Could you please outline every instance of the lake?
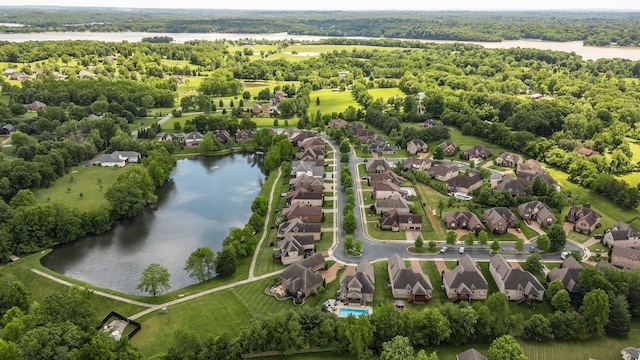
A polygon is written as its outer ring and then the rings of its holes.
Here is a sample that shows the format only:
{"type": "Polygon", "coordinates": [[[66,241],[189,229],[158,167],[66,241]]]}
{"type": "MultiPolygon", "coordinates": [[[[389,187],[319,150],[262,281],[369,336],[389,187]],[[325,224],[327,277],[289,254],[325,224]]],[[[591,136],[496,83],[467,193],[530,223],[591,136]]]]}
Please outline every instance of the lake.
{"type": "Polygon", "coordinates": [[[171,275],[171,290],[176,290],[195,283],[183,269],[186,259],[197,247],[208,246],[215,251],[221,250],[223,239],[227,236],[230,226],[243,227],[251,216],[250,204],[260,191],[258,179],[265,176],[261,169],[262,156],[248,154],[235,154],[219,157],[201,157],[179,160],[172,174],[172,181],[157,191],[158,203],[148,208],[141,214],[125,223],[116,225],[107,233],[87,237],[58,247],[43,259],[43,265],[66,276],[99,286],[131,294],[143,294],[136,288],[142,271],[150,264],[156,262],[167,268],[171,275]]]}
{"type": "MultiPolygon", "coordinates": [[[[291,39],[303,42],[331,38],[326,36],[292,35],[287,33],[265,34],[231,33],[156,33],[134,32],[46,32],[42,33],[0,34],[0,41],[22,42],[27,41],[86,40],[92,40],[110,42],[119,42],[123,41],[138,42],[144,37],[165,36],[172,37],[176,43],[183,43],[190,40],[235,40],[248,39],[284,40],[291,39]]],[[[544,50],[552,50],[570,52],[574,52],[586,60],[596,60],[602,58],[622,58],[632,60],[640,60],[640,48],[626,47],[601,47],[585,46],[581,41],[563,42],[542,41],[526,39],[497,42],[475,42],[453,41],[419,40],[423,42],[444,43],[468,43],[480,45],[486,48],[530,48],[544,50]]],[[[380,39],[378,38],[352,37],[346,37],[360,39],[380,39]]]]}

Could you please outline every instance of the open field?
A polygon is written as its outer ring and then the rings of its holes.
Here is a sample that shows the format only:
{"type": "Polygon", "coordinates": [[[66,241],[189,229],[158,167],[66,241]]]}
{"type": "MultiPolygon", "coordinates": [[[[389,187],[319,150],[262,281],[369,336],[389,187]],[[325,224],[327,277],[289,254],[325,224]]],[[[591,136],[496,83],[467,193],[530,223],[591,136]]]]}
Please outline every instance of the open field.
{"type": "Polygon", "coordinates": [[[383,98],[385,101],[382,103],[386,103],[386,100],[395,96],[402,97],[406,96],[405,95],[399,88],[373,88],[375,89],[370,89],[368,90],[369,94],[373,97],[373,99],[383,98]]]}
{"type": "Polygon", "coordinates": [[[315,115],[319,109],[324,114],[330,114],[334,112],[339,113],[343,112],[348,106],[352,106],[356,108],[360,107],[356,101],[353,98],[350,91],[332,91],[332,89],[321,89],[323,90],[312,91],[310,95],[311,103],[309,109],[309,115],[315,115]],[[316,98],[320,98],[320,106],[316,105],[316,98]]]}
{"type": "Polygon", "coordinates": [[[6,94],[0,94],[0,104],[8,105],[10,100],[10,95],[6,94]]]}

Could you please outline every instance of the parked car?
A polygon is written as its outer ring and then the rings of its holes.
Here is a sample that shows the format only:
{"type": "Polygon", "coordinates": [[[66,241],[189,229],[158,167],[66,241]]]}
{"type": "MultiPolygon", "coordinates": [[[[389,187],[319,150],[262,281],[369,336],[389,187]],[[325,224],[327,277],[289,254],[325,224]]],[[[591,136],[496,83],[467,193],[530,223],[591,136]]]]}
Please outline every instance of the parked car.
{"type": "Polygon", "coordinates": [[[535,251],[535,246],[533,245],[531,246],[530,247],[529,252],[534,253],[535,251]]]}
{"type": "Polygon", "coordinates": [[[599,239],[597,240],[603,239],[603,236],[605,235],[601,234],[594,234],[594,239],[599,239]]]}
{"type": "Polygon", "coordinates": [[[458,252],[460,253],[458,254],[463,254],[465,251],[465,247],[460,247],[458,252]]]}
{"type": "Polygon", "coordinates": [[[564,251],[566,252],[561,252],[561,259],[563,260],[567,258],[569,255],[570,257],[570,252],[568,252],[564,251]]]}
{"type": "Polygon", "coordinates": [[[521,230],[518,228],[516,228],[516,232],[519,233],[521,233],[521,230]]]}
{"type": "Polygon", "coordinates": [[[449,249],[447,248],[449,247],[445,246],[440,249],[440,253],[444,253],[449,249]]]}

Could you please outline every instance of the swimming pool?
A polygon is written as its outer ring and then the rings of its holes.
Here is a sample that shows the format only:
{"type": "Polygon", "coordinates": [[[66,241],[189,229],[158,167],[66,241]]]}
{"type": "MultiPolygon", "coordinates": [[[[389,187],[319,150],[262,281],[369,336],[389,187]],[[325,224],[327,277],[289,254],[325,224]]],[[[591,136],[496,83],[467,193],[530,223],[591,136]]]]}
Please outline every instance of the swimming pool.
{"type": "Polygon", "coordinates": [[[357,317],[364,315],[368,316],[369,314],[369,310],[367,309],[358,309],[341,307],[339,310],[339,316],[342,317],[346,317],[350,315],[357,317]]]}

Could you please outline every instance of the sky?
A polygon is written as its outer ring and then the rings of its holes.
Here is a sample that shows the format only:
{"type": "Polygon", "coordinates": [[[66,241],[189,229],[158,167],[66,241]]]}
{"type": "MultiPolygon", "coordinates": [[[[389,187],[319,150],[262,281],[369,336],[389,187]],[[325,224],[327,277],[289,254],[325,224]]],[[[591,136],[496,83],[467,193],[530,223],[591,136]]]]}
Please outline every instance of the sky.
{"type": "Polygon", "coordinates": [[[434,1],[426,0],[314,0],[293,1],[289,0],[197,0],[111,0],[107,1],[101,0],[1,0],[0,5],[19,6],[29,5],[60,6],[88,6],[138,8],[196,8],[219,9],[272,10],[284,9],[289,10],[475,10],[479,11],[486,10],[573,10],[590,9],[623,10],[640,10],[640,1],[634,0],[610,0],[606,1],[598,0],[536,0],[532,1],[502,0],[487,0],[483,1],[473,0],[434,1]]]}

